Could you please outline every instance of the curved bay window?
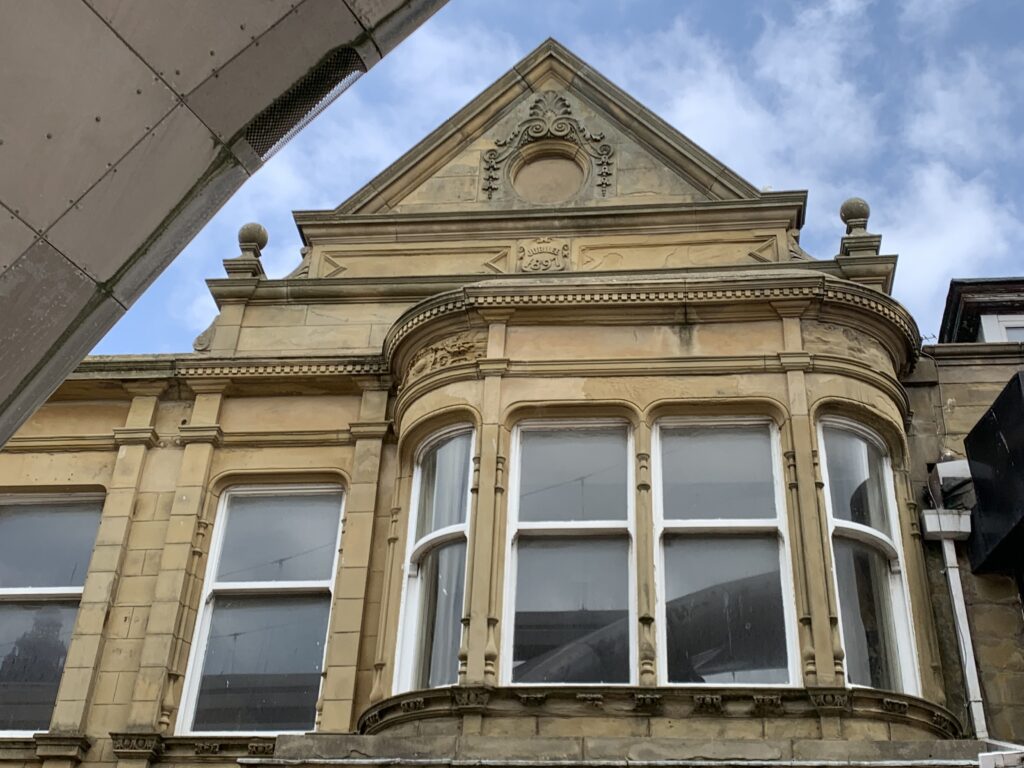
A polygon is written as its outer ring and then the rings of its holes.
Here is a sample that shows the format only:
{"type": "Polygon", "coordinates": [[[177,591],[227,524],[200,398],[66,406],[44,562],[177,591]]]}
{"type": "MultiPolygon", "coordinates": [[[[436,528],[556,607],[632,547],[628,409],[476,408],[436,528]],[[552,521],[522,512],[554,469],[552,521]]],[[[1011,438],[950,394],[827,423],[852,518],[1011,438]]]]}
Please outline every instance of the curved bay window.
{"type": "Polygon", "coordinates": [[[797,678],[791,577],[785,537],[786,526],[778,468],[780,464],[777,434],[770,423],[746,420],[699,422],[670,420],[657,425],[654,444],[655,517],[659,550],[659,649],[663,684],[792,684],[797,678]]]}
{"type": "Polygon", "coordinates": [[[407,576],[403,610],[402,649],[398,674],[398,690],[406,690],[456,684],[458,677],[458,657],[465,586],[468,518],[473,431],[462,427],[436,435],[420,449],[414,472],[407,562],[407,576]]]}
{"type": "Polygon", "coordinates": [[[823,464],[836,585],[839,600],[840,626],[845,652],[847,676],[850,684],[915,693],[918,688],[913,645],[901,561],[900,535],[890,466],[882,440],[859,425],[839,419],[821,421],[819,438],[825,457],[823,464]]]}
{"type": "Polygon", "coordinates": [[[514,607],[514,620],[506,623],[505,647],[513,651],[503,656],[503,680],[514,683],[635,683],[635,640],[634,573],[632,549],[631,434],[624,422],[524,423],[516,429],[509,515],[510,554],[506,579],[506,606],[514,607]]]}

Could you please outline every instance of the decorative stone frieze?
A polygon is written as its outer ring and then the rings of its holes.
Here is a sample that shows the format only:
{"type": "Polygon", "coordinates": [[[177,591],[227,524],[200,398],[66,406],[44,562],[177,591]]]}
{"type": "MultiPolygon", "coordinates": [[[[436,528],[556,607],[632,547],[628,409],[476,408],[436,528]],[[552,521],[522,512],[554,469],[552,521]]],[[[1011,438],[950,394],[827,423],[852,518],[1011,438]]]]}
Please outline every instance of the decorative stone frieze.
{"type": "Polygon", "coordinates": [[[484,352],[483,346],[484,340],[480,333],[466,332],[429,345],[418,352],[412,359],[405,379],[410,380],[456,364],[470,362],[483,356],[484,352]]]}
{"type": "MultiPolygon", "coordinates": [[[[566,721],[585,723],[590,718],[648,719],[650,731],[662,729],[662,723],[676,723],[684,735],[687,718],[703,721],[713,717],[727,732],[733,723],[746,723],[761,718],[766,724],[783,720],[843,720],[853,722],[876,722],[880,719],[897,720],[919,738],[957,738],[962,732],[954,716],[945,709],[917,697],[868,689],[795,689],[783,691],[769,688],[706,688],[696,691],[683,689],[618,686],[557,686],[503,687],[458,687],[410,692],[386,699],[370,707],[360,718],[357,731],[364,734],[385,734],[394,729],[395,736],[417,733],[415,723],[429,721],[434,732],[460,732],[458,722],[465,716],[508,719],[517,718],[559,721],[559,732],[566,733],[566,721]],[[452,724],[442,727],[444,719],[452,724]]],[[[588,733],[586,724],[580,726],[580,733],[588,733]]],[[[744,732],[744,726],[736,726],[736,733],[744,732]]],[[[762,737],[760,728],[750,732],[762,737]]]]}

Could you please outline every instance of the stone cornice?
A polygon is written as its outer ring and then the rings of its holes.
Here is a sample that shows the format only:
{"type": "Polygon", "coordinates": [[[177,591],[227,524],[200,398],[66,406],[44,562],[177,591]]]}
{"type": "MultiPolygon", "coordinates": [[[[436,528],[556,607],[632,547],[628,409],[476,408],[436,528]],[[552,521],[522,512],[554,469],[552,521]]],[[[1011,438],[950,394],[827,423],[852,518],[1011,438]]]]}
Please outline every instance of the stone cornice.
{"type": "Polygon", "coordinates": [[[677,316],[680,311],[695,311],[703,319],[754,319],[760,307],[767,318],[777,316],[773,308],[779,301],[808,300],[808,306],[842,317],[851,316],[859,325],[870,329],[888,349],[898,371],[911,366],[919,350],[920,337],[911,315],[891,297],[861,285],[818,274],[806,274],[797,269],[780,274],[751,273],[726,277],[710,273],[643,279],[621,279],[610,283],[607,279],[582,277],[531,284],[527,291],[515,281],[483,282],[434,296],[406,311],[391,328],[384,342],[384,355],[396,372],[404,368],[400,352],[404,340],[428,324],[465,315],[480,309],[497,308],[531,309],[544,312],[546,318],[587,308],[610,313],[621,307],[634,314],[639,309],[668,309],[677,316]]]}
{"type": "Polygon", "coordinates": [[[242,376],[279,376],[290,377],[344,375],[376,376],[388,372],[380,357],[363,355],[347,357],[267,357],[255,358],[233,357],[216,358],[190,354],[153,356],[131,355],[94,357],[86,358],[69,377],[69,380],[114,379],[129,381],[139,378],[151,379],[156,378],[232,379],[242,376]]]}
{"type": "Polygon", "coordinates": [[[556,231],[562,236],[592,234],[678,233],[756,227],[800,228],[806,192],[780,192],[766,195],[759,199],[641,205],[606,206],[582,208],[501,210],[497,211],[460,211],[429,213],[403,213],[343,214],[336,211],[295,211],[294,216],[307,244],[390,242],[407,238],[425,241],[468,237],[476,233],[491,238],[506,236],[523,237],[544,235],[556,231]]]}
{"type": "MultiPolygon", "coordinates": [[[[296,302],[314,303],[341,301],[390,301],[397,302],[418,301],[469,285],[497,281],[520,280],[525,287],[536,275],[516,273],[474,274],[469,274],[336,278],[287,278],[275,280],[260,280],[255,290],[247,281],[244,285],[233,279],[213,279],[205,281],[219,306],[236,301],[273,304],[296,302]]],[[[766,273],[800,271],[811,275],[824,274],[842,278],[844,274],[841,266],[833,260],[798,262],[772,262],[715,266],[714,273],[723,278],[731,278],[751,272],[766,273]]],[[[709,274],[705,265],[664,270],[619,270],[605,273],[569,272],[544,274],[545,280],[570,282],[581,278],[602,276],[613,281],[650,278],[667,279],[709,274]]],[[[895,257],[878,257],[889,260],[895,257]]]]}
{"type": "Polygon", "coordinates": [[[97,451],[104,452],[117,450],[118,444],[112,434],[95,434],[91,435],[61,436],[22,436],[16,435],[0,448],[3,452],[12,453],[33,453],[38,452],[49,453],[86,452],[97,451]]]}
{"type": "Polygon", "coordinates": [[[933,358],[938,365],[951,365],[1002,364],[1007,365],[1024,364],[1024,342],[967,342],[963,343],[947,343],[923,346],[922,355],[933,358]]]}

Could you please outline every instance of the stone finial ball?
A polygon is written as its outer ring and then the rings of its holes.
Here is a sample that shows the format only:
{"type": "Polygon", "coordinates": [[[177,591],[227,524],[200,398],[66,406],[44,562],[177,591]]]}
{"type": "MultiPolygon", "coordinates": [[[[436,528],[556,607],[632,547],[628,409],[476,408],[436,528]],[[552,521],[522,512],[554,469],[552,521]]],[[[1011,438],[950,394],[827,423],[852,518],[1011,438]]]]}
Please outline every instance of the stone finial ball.
{"type": "Polygon", "coordinates": [[[245,223],[239,230],[238,235],[238,240],[240,245],[255,244],[257,248],[261,249],[265,247],[268,241],[269,237],[267,230],[260,224],[255,222],[245,223]]]}
{"type": "Polygon", "coordinates": [[[870,214],[870,208],[868,204],[864,199],[857,197],[852,197],[843,202],[840,208],[840,217],[844,223],[848,223],[852,220],[861,219],[868,219],[870,214]]]}

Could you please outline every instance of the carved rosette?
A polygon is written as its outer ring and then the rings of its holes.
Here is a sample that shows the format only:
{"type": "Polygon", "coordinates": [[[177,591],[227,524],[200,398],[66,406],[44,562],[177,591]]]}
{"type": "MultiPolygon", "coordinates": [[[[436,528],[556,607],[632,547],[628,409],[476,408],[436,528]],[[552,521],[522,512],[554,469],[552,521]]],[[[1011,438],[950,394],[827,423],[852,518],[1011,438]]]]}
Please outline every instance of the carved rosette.
{"type": "Polygon", "coordinates": [[[507,161],[526,145],[541,140],[561,140],[578,147],[590,158],[593,168],[594,184],[602,197],[606,196],[613,173],[613,147],[604,141],[604,133],[589,131],[572,113],[572,107],[564,95],[551,90],[540,93],[532,104],[527,117],[513,128],[507,137],[495,140],[496,148],[483,153],[482,189],[489,201],[499,189],[503,170],[507,165],[507,161]]]}
{"type": "Polygon", "coordinates": [[[523,241],[519,243],[517,251],[516,271],[524,273],[539,273],[562,272],[570,270],[570,246],[568,240],[560,240],[547,237],[542,237],[529,241],[523,241]]]}
{"type": "Polygon", "coordinates": [[[418,352],[411,361],[405,377],[406,381],[414,379],[435,371],[457,364],[471,362],[483,356],[484,352],[483,346],[484,342],[482,335],[470,332],[465,332],[427,346],[418,352]]]}

